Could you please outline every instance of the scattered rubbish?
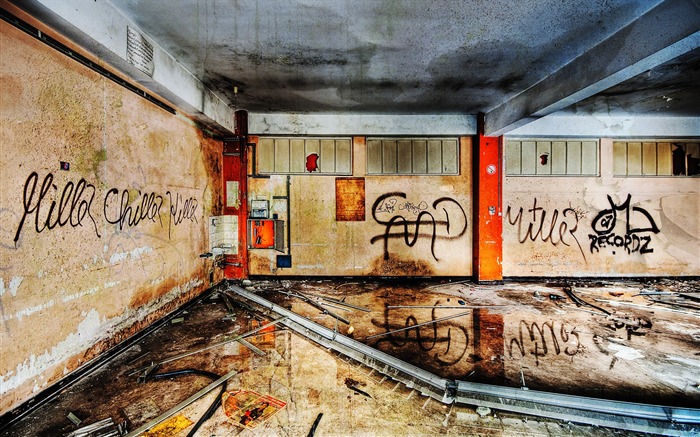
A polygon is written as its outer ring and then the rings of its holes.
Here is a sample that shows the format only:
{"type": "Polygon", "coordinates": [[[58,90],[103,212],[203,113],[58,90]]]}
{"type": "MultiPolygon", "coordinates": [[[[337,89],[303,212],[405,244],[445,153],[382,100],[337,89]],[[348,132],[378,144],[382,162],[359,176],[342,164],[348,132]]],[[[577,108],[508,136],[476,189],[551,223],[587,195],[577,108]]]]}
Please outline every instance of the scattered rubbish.
{"type": "Polygon", "coordinates": [[[316,418],[308,434],[307,433],[307,437],[313,437],[315,433],[317,427],[323,415],[323,413],[319,413],[316,418]]]}
{"type": "Polygon", "coordinates": [[[462,284],[471,282],[471,280],[462,280],[464,281],[460,281],[448,282],[446,283],[433,285],[425,287],[429,289],[436,288],[444,287],[457,284],[462,284]]]}
{"type": "Polygon", "coordinates": [[[304,296],[311,296],[324,301],[345,307],[354,309],[365,312],[371,312],[371,310],[367,308],[351,304],[344,301],[312,293],[307,292],[303,293],[298,293],[304,296]]]}
{"type": "Polygon", "coordinates": [[[390,309],[405,309],[410,308],[447,309],[456,309],[479,308],[485,308],[502,307],[507,305],[482,305],[466,306],[463,302],[461,306],[452,306],[430,305],[388,305],[387,308],[390,309]]]}
{"type": "Polygon", "coordinates": [[[476,413],[479,414],[480,417],[484,417],[491,414],[492,410],[488,407],[482,406],[480,406],[476,408],[476,413]]]}
{"type": "Polygon", "coordinates": [[[176,435],[194,423],[193,421],[181,414],[171,418],[168,420],[154,427],[150,430],[141,435],[143,437],[168,437],[176,435]]]}
{"type": "Polygon", "coordinates": [[[617,291],[610,291],[607,293],[614,297],[619,297],[625,294],[623,293],[625,292],[617,291]]]}
{"type": "Polygon", "coordinates": [[[612,305],[617,305],[633,307],[645,309],[652,312],[659,310],[660,311],[664,311],[695,316],[696,317],[700,317],[700,312],[696,311],[688,311],[665,307],[657,306],[651,307],[647,305],[636,304],[628,302],[613,301],[609,300],[601,299],[595,299],[596,301],[608,303],[612,305]]]}
{"type": "Polygon", "coordinates": [[[201,398],[219,386],[223,384],[238,373],[237,370],[232,370],[225,375],[213,382],[174,407],[152,420],[133,431],[129,433],[126,437],[135,437],[165,421],[183,409],[201,398]]]}
{"type": "Polygon", "coordinates": [[[577,306],[589,306],[602,312],[606,314],[606,315],[610,315],[611,313],[604,309],[581,299],[574,293],[573,289],[569,286],[564,286],[563,290],[572,300],[577,306]]]}
{"type": "MultiPolygon", "coordinates": [[[[313,306],[318,309],[324,314],[328,315],[345,324],[350,325],[350,322],[345,318],[330,311],[318,302],[305,295],[300,292],[286,291],[279,290],[277,291],[288,296],[297,298],[313,306]]],[[[336,302],[341,302],[340,300],[336,302]]]]}
{"type": "Polygon", "coordinates": [[[266,356],[265,352],[260,349],[246,340],[244,339],[239,339],[238,342],[249,349],[257,355],[260,356],[266,356]]]}
{"type": "Polygon", "coordinates": [[[224,392],[221,398],[222,406],[225,414],[236,425],[251,429],[254,429],[286,406],[286,402],[280,400],[268,395],[262,395],[254,391],[242,390],[237,391],[224,392]]]}
{"type": "Polygon", "coordinates": [[[458,304],[461,305],[465,305],[466,303],[462,300],[458,300],[458,304]]]}
{"type": "Polygon", "coordinates": [[[253,282],[247,279],[245,279],[240,283],[245,287],[252,286],[253,282]]]}
{"type": "Polygon", "coordinates": [[[175,318],[171,319],[171,324],[176,324],[184,322],[185,318],[183,317],[177,317],[179,318],[175,318]]]}
{"type": "Polygon", "coordinates": [[[81,426],[80,425],[82,422],[82,420],[77,417],[74,413],[70,412],[69,412],[67,416],[67,417],[71,422],[77,426],[81,426]]]}
{"type": "Polygon", "coordinates": [[[235,341],[239,341],[255,334],[256,333],[261,331],[286,319],[288,317],[281,317],[266,324],[245,333],[213,344],[196,350],[187,352],[168,358],[159,361],[143,367],[128,372],[127,375],[131,375],[145,371],[152,367],[174,361],[191,355],[217,347],[235,341]]]}
{"type": "Polygon", "coordinates": [[[373,399],[371,395],[357,387],[360,383],[356,381],[351,378],[346,378],[345,381],[345,385],[350,389],[357,393],[367,397],[373,399]]]}
{"type": "Polygon", "coordinates": [[[469,312],[464,312],[440,318],[430,321],[418,324],[413,325],[398,329],[366,337],[363,339],[366,340],[382,336],[389,335],[418,327],[437,323],[451,319],[461,317],[472,314],[470,310],[469,312]]]}
{"type": "Polygon", "coordinates": [[[119,423],[121,424],[116,424],[111,417],[80,428],[64,436],[65,437],[119,437],[126,434],[126,421],[119,423]]]}
{"type": "Polygon", "coordinates": [[[554,294],[549,294],[550,301],[551,300],[563,300],[567,299],[565,297],[554,294]]]}
{"type": "Polygon", "coordinates": [[[520,372],[522,385],[521,388],[523,390],[529,390],[529,389],[526,385],[524,377],[524,374],[521,367],[520,372]]]}

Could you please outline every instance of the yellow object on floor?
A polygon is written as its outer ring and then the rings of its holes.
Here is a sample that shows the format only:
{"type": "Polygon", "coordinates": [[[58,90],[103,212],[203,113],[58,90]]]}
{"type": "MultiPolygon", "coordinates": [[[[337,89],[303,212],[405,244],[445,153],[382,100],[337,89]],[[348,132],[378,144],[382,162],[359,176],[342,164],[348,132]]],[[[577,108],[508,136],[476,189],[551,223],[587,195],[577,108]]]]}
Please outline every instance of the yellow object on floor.
{"type": "Polygon", "coordinates": [[[183,415],[177,415],[154,427],[142,435],[142,437],[170,437],[178,433],[193,424],[194,422],[183,415]]]}

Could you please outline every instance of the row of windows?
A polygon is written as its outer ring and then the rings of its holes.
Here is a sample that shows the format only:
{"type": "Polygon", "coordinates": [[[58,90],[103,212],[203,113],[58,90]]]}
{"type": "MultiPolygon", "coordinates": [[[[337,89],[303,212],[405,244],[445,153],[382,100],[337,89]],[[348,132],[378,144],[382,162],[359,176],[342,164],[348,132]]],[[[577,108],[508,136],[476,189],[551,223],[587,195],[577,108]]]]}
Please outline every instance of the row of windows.
{"type": "Polygon", "coordinates": [[[699,174],[700,150],[700,144],[696,142],[641,142],[632,141],[628,142],[613,142],[613,174],[623,176],[672,176],[681,175],[694,176],[699,174]]]}
{"type": "MultiPolygon", "coordinates": [[[[260,174],[309,174],[352,175],[352,138],[333,138],[263,137],[259,139],[257,166],[260,174]]],[[[459,142],[457,138],[368,138],[366,152],[367,175],[459,175],[459,142]]],[[[544,140],[508,140],[505,144],[505,168],[507,176],[547,176],[551,175],[594,176],[599,175],[599,142],[593,139],[561,140],[544,140]]],[[[613,145],[613,176],[695,176],[700,174],[700,143],[691,141],[615,141],[613,145]]]]}
{"type": "Polygon", "coordinates": [[[598,141],[536,141],[507,141],[505,147],[506,175],[598,175],[598,141]]]}
{"type": "MultiPolygon", "coordinates": [[[[599,175],[598,158],[599,143],[594,140],[513,140],[505,143],[506,176],[537,176],[552,175],[595,176],[599,175]]],[[[613,176],[694,176],[699,175],[700,147],[698,142],[684,141],[649,142],[635,141],[615,141],[613,145],[613,176]]]]}
{"type": "MultiPolygon", "coordinates": [[[[317,174],[350,175],[352,171],[352,138],[304,138],[262,137],[258,143],[258,157],[257,164],[258,172],[262,174],[317,174]]],[[[379,175],[386,174],[419,175],[455,175],[459,173],[459,153],[458,140],[454,138],[423,138],[419,139],[367,138],[367,173],[379,175]]]]}

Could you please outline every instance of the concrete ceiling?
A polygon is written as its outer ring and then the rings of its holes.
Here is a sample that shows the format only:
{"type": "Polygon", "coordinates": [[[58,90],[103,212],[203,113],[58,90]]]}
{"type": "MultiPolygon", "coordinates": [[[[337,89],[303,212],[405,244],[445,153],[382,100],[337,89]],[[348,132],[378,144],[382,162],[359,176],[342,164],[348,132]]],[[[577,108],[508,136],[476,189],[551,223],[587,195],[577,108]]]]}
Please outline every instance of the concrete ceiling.
{"type": "MultiPolygon", "coordinates": [[[[551,112],[650,114],[700,116],[700,0],[437,0],[188,0],[166,1],[120,0],[110,4],[226,105],[262,113],[448,114],[486,114],[487,133],[501,134],[551,112]]],[[[88,0],[70,0],[73,6],[63,18],[90,34],[89,24],[81,24],[69,14],[85,7],[88,0]]],[[[34,0],[45,7],[57,9],[50,0],[34,0]]],[[[105,25],[97,19],[93,26],[105,25]]]]}

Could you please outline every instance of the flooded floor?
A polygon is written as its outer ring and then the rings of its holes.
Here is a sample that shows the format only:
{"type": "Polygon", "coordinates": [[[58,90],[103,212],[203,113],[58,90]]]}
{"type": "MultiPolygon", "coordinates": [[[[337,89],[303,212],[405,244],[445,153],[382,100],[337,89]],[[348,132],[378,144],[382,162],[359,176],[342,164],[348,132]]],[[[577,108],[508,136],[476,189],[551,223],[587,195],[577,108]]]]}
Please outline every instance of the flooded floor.
{"type": "MultiPolygon", "coordinates": [[[[507,283],[503,285],[478,285],[464,281],[315,279],[301,280],[259,280],[236,284],[327,327],[445,378],[600,398],[694,408],[700,404],[700,281],[619,281],[564,283],[507,283]]],[[[63,436],[83,426],[109,418],[133,431],[181,403],[222,375],[235,371],[226,386],[230,399],[253,394],[261,409],[247,408],[218,407],[193,435],[206,436],[260,435],[308,436],[316,421],[315,435],[635,435],[628,432],[477,408],[464,405],[445,405],[367,367],[320,346],[284,328],[281,324],[268,326],[248,338],[248,345],[230,339],[263,326],[272,320],[248,302],[228,296],[220,285],[155,331],[3,433],[8,436],[63,436]],[[138,380],[150,363],[177,357],[153,370],[143,383],[138,380]],[[189,369],[208,372],[158,378],[158,374],[189,369]]],[[[186,436],[221,393],[220,386],[173,414],[163,435],[186,436]]]]}

